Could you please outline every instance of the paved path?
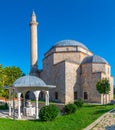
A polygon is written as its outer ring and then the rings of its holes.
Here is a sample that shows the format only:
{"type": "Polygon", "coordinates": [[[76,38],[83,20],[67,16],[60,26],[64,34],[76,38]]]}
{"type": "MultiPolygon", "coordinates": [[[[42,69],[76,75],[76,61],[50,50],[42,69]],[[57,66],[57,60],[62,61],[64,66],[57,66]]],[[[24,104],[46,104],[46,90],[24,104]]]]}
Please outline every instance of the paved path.
{"type": "Polygon", "coordinates": [[[106,114],[103,118],[92,130],[115,130],[115,111],[111,112],[110,112],[106,114]]]}
{"type": "MultiPolygon", "coordinates": [[[[9,116],[9,111],[7,110],[0,110],[0,118],[8,118],[12,119],[14,118],[9,116]]],[[[25,116],[22,115],[21,117],[23,118],[19,120],[34,120],[35,120],[35,116],[27,116],[29,117],[25,116]]],[[[18,116],[16,112],[15,115],[15,119],[17,119],[18,121],[17,116],[18,116]]]]}
{"type": "Polygon", "coordinates": [[[9,110],[0,110],[0,118],[9,118],[8,111],[9,110]]]}

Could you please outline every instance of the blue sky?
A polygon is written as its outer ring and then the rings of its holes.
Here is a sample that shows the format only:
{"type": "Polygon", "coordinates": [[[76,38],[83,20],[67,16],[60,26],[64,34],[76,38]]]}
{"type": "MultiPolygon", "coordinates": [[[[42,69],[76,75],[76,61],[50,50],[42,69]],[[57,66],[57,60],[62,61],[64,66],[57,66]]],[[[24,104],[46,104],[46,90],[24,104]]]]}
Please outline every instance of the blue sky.
{"type": "Polygon", "coordinates": [[[115,0],[9,0],[5,0],[0,2],[0,63],[4,66],[16,66],[20,67],[25,74],[28,74],[30,67],[30,31],[29,24],[31,15],[34,8],[37,18],[38,23],[39,21],[38,31],[38,35],[39,57],[39,68],[42,69],[42,60],[44,56],[44,53],[48,51],[55,43],[61,40],[67,39],[71,39],[79,41],[83,43],[95,54],[101,56],[107,60],[112,67],[112,75],[115,76],[115,62],[114,58],[115,42],[115,0]]]}

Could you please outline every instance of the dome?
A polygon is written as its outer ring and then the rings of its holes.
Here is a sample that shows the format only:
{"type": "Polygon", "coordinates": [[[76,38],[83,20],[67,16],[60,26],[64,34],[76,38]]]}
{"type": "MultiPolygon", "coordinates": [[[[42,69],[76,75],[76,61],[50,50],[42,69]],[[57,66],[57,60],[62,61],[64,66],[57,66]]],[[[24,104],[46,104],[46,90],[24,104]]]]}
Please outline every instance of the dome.
{"type": "Polygon", "coordinates": [[[108,64],[108,62],[103,58],[99,56],[94,55],[92,56],[85,57],[83,61],[82,60],[82,64],[91,63],[97,63],[108,64]]]}
{"type": "Polygon", "coordinates": [[[66,46],[79,46],[84,48],[88,50],[88,49],[85,45],[80,42],[73,40],[63,40],[58,42],[53,46],[60,46],[58,47],[63,46],[61,47],[66,46]]]}
{"type": "Polygon", "coordinates": [[[13,84],[14,87],[31,87],[42,86],[46,86],[45,82],[41,79],[37,77],[33,76],[29,76],[31,75],[27,76],[24,76],[16,80],[13,84]]]}

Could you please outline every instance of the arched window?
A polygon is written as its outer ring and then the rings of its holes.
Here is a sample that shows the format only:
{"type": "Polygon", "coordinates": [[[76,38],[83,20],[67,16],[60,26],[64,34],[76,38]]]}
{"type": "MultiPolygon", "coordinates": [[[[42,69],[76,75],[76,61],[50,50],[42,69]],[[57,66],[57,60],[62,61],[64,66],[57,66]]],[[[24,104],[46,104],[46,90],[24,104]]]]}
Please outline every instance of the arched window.
{"type": "Polygon", "coordinates": [[[84,92],[84,100],[87,100],[88,98],[88,93],[86,92],[84,92]]]}
{"type": "Polygon", "coordinates": [[[78,99],[77,95],[77,91],[75,91],[74,94],[74,100],[78,99]]]}
{"type": "Polygon", "coordinates": [[[55,92],[55,99],[58,99],[58,92],[55,92]]]}

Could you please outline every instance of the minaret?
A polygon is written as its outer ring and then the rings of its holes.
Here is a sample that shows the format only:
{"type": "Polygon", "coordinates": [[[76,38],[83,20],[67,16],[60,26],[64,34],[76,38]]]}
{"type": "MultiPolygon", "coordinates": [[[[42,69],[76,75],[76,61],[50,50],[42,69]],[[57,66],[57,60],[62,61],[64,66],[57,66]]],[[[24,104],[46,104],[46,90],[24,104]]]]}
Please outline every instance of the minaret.
{"type": "Polygon", "coordinates": [[[38,67],[38,55],[37,40],[37,30],[38,22],[36,20],[36,16],[34,11],[33,11],[30,23],[30,40],[31,54],[31,64],[30,75],[37,75],[38,67]]]}

